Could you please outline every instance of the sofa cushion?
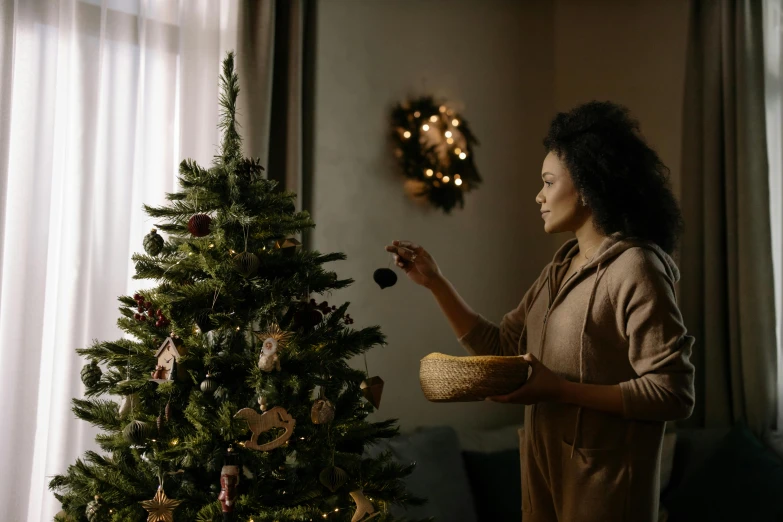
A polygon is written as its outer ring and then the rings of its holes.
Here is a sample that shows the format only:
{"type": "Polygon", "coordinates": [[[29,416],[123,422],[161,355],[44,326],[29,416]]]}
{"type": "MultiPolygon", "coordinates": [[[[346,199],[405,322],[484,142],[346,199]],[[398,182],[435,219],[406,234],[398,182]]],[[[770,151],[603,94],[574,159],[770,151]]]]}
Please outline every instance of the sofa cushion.
{"type": "Polygon", "coordinates": [[[446,426],[421,428],[412,434],[401,435],[388,441],[381,442],[370,449],[369,454],[376,455],[387,450],[391,450],[397,461],[403,464],[416,463],[414,471],[405,480],[408,491],[415,496],[426,498],[428,502],[424,505],[405,508],[398,506],[391,507],[390,511],[395,516],[413,519],[433,517],[437,520],[456,522],[477,522],[475,507],[462,457],[462,453],[457,435],[453,428],[446,426]]]}
{"type": "Polygon", "coordinates": [[[737,423],[723,439],[711,456],[676,489],[664,502],[669,514],[669,522],[708,520],[716,522],[746,520],[757,522],[770,522],[783,520],[783,502],[779,501],[783,489],[783,460],[768,449],[752,434],[744,423],[737,423]]]}
{"type": "Polygon", "coordinates": [[[462,451],[490,453],[514,449],[519,450],[519,437],[518,430],[523,426],[520,424],[514,424],[498,428],[486,429],[462,429],[457,432],[462,451]]]}

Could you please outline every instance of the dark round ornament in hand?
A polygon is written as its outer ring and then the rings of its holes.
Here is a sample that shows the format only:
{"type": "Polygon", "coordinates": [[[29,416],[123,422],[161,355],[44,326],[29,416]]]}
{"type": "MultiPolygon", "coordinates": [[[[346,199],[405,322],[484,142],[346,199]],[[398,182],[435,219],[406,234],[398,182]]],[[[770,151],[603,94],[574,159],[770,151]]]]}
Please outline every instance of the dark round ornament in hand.
{"type": "Polygon", "coordinates": [[[93,387],[101,380],[102,372],[96,361],[94,360],[84,366],[81,371],[81,379],[84,384],[89,388],[93,387]]]}
{"type": "Polygon", "coordinates": [[[210,233],[210,227],[211,219],[209,215],[201,213],[200,214],[196,214],[191,217],[188,222],[188,229],[193,236],[198,237],[204,237],[210,233]]]}
{"type": "Polygon", "coordinates": [[[397,282],[397,276],[394,271],[388,268],[380,268],[375,271],[373,277],[375,281],[380,287],[382,289],[392,286],[397,282]]]}
{"type": "Polygon", "coordinates": [[[235,269],[242,275],[246,277],[251,277],[258,271],[260,264],[260,260],[255,254],[248,252],[242,252],[233,257],[235,269]]]}
{"type": "Polygon", "coordinates": [[[149,425],[145,422],[137,420],[132,420],[123,430],[123,438],[128,442],[132,444],[139,445],[143,444],[150,435],[151,429],[149,425]]]}
{"type": "Polygon", "coordinates": [[[162,251],[164,243],[164,238],[157,233],[156,229],[152,229],[150,233],[144,237],[143,243],[144,249],[148,255],[153,256],[157,256],[162,251]]]}

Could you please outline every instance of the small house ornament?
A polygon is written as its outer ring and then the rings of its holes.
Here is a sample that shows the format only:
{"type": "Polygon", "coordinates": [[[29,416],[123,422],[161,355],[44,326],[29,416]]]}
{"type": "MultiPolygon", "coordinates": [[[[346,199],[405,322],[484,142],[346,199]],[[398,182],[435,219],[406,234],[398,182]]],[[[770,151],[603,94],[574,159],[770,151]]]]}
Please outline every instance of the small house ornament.
{"type": "Polygon", "coordinates": [[[180,358],[186,353],[186,349],[180,344],[176,343],[172,337],[167,337],[162,344],[156,353],[156,357],[157,361],[155,370],[152,372],[150,380],[158,383],[162,383],[168,381],[181,380],[186,377],[186,373],[179,363],[180,358]]]}

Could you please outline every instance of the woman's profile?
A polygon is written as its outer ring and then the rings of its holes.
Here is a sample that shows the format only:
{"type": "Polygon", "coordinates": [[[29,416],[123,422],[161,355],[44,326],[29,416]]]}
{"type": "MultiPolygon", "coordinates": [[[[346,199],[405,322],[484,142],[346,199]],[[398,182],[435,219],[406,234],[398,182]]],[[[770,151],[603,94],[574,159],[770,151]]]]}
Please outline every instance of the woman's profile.
{"type": "Polygon", "coordinates": [[[462,345],[473,355],[524,356],[533,370],[525,385],[515,392],[490,400],[525,404],[525,439],[522,445],[522,506],[525,522],[611,522],[616,521],[655,522],[658,516],[660,458],[665,422],[690,417],[694,406],[693,367],[689,359],[694,340],[686,331],[674,292],[680,273],[672,258],[682,227],[681,212],[669,185],[667,168],[639,134],[639,126],[624,107],[608,102],[591,102],[555,116],[544,141],[547,153],[541,170],[542,189],[536,196],[546,233],[573,233],[575,237],[565,242],[513,310],[496,325],[471,309],[441,272],[432,255],[413,241],[396,241],[386,247],[409,279],[431,291],[462,345]]]}

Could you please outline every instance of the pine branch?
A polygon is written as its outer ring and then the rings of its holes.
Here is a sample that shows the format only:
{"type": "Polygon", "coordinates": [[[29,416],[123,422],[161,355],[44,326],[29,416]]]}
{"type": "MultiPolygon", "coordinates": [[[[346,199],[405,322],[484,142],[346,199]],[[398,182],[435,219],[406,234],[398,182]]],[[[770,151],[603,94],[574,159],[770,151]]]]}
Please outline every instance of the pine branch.
{"type": "Polygon", "coordinates": [[[118,419],[118,407],[115,402],[108,400],[90,399],[92,400],[83,400],[74,398],[72,401],[72,410],[77,417],[101,428],[106,431],[115,431],[121,429],[120,423],[118,419]]]}
{"type": "Polygon", "coordinates": [[[223,132],[223,138],[220,149],[220,155],[223,163],[227,164],[238,159],[240,155],[241,139],[237,131],[236,112],[236,103],[239,91],[238,77],[234,70],[234,52],[229,52],[223,63],[223,72],[220,79],[221,92],[220,95],[220,104],[221,110],[219,127],[223,132]]]}

